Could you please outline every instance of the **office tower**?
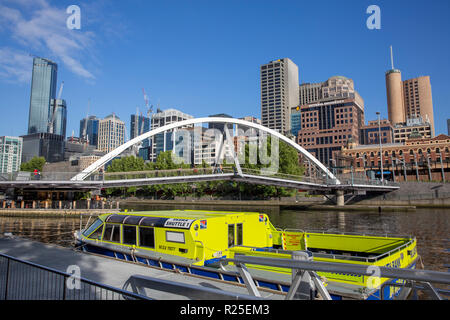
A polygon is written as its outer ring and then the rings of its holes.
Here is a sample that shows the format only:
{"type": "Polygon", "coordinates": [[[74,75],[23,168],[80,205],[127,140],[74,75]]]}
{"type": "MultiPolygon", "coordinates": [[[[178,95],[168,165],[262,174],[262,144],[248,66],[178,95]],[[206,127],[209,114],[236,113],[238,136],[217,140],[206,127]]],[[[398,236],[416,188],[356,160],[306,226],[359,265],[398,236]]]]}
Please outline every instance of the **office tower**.
{"type": "Polygon", "coordinates": [[[33,60],[32,81],[31,88],[28,127],[28,134],[41,133],[47,133],[49,128],[49,124],[52,114],[51,103],[51,99],[55,99],[57,80],[57,64],[47,59],[36,57],[33,60]]]}
{"type": "Polygon", "coordinates": [[[450,135],[450,119],[447,119],[447,130],[449,137],[450,135]]]}
{"type": "Polygon", "coordinates": [[[290,119],[291,108],[296,107],[299,103],[299,75],[297,65],[287,58],[272,61],[260,67],[261,77],[261,115],[262,125],[279,132],[283,134],[289,134],[291,129],[290,119]]]}
{"type": "Polygon", "coordinates": [[[64,137],[61,135],[49,133],[36,133],[22,136],[23,142],[22,162],[26,162],[30,161],[34,157],[43,157],[47,160],[45,161],[51,163],[62,161],[64,160],[64,146],[65,144],[64,137]]]}
{"type": "Polygon", "coordinates": [[[79,136],[81,140],[88,141],[88,145],[97,146],[98,144],[99,122],[100,120],[95,116],[90,116],[87,118],[83,118],[85,119],[80,120],[80,125],[79,136]]]}
{"type": "Polygon", "coordinates": [[[52,133],[63,136],[65,139],[66,135],[67,112],[66,101],[62,99],[51,99],[51,105],[52,115],[49,126],[49,133],[52,133]]]}
{"type": "MultiPolygon", "coordinates": [[[[150,118],[142,115],[136,115],[132,114],[131,116],[130,123],[130,139],[134,139],[134,138],[143,134],[150,131],[150,118]]],[[[141,151],[142,148],[148,148],[150,145],[150,139],[146,139],[142,141],[141,147],[139,150],[139,156],[145,159],[146,160],[148,160],[148,152],[143,150],[141,151]]]]}
{"type": "Polygon", "coordinates": [[[422,76],[420,77],[411,79],[403,81],[404,104],[405,108],[405,112],[406,118],[417,118],[419,115],[426,122],[431,123],[432,133],[432,137],[435,137],[434,120],[431,84],[429,76],[422,76]]]}
{"type": "Polygon", "coordinates": [[[15,172],[20,171],[22,152],[23,143],[23,139],[20,137],[2,136],[4,137],[0,137],[0,173],[11,173],[15,172]]]}
{"type": "MultiPolygon", "coordinates": [[[[223,123],[209,123],[208,126],[209,129],[215,129],[219,130],[222,134],[224,134],[224,130],[225,124],[223,123]]],[[[216,114],[208,116],[210,117],[214,117],[229,118],[233,118],[233,117],[227,114],[222,113],[220,114],[216,114]]],[[[228,128],[232,128],[229,124],[228,127],[228,128]]]]}
{"type": "Polygon", "coordinates": [[[420,116],[414,118],[408,118],[405,124],[398,124],[394,126],[394,143],[404,143],[410,139],[414,139],[418,137],[425,138],[433,138],[431,123],[423,121],[422,117],[420,116]]]}
{"type": "Polygon", "coordinates": [[[364,110],[364,101],[354,87],[354,82],[353,80],[343,76],[334,76],[323,82],[317,83],[304,83],[299,86],[299,93],[300,105],[309,104],[326,100],[353,98],[364,110]]]}
{"type": "Polygon", "coordinates": [[[388,112],[389,121],[395,126],[405,125],[408,119],[413,119],[421,117],[424,123],[429,123],[431,126],[432,135],[434,138],[434,120],[431,85],[429,76],[424,76],[403,81],[402,80],[401,71],[394,68],[392,49],[391,46],[391,65],[392,69],[386,72],[386,85],[388,112]]]}
{"type": "Polygon", "coordinates": [[[114,113],[100,120],[99,121],[98,145],[97,148],[108,153],[125,143],[125,123],[117,117],[114,113]]]}
{"type": "Polygon", "coordinates": [[[358,142],[360,130],[363,126],[364,122],[364,111],[362,106],[353,98],[325,101],[304,105],[300,107],[301,119],[301,129],[298,133],[298,144],[302,146],[325,165],[332,165],[332,160],[341,149],[345,145],[350,141],[358,142]]]}
{"type": "MultiPolygon", "coordinates": [[[[187,114],[175,109],[169,109],[164,111],[158,110],[158,112],[153,115],[151,121],[151,130],[176,122],[182,121],[184,120],[193,119],[193,116],[187,114]]],[[[173,143],[168,141],[168,139],[172,140],[173,139],[171,134],[161,133],[152,137],[151,136],[149,151],[148,155],[150,160],[154,162],[160,152],[164,151],[168,151],[173,149],[173,143]]],[[[192,125],[181,128],[186,128],[193,127],[192,125]]],[[[174,130],[169,130],[170,133],[174,130]]],[[[177,130],[181,130],[178,127],[177,130]]]]}

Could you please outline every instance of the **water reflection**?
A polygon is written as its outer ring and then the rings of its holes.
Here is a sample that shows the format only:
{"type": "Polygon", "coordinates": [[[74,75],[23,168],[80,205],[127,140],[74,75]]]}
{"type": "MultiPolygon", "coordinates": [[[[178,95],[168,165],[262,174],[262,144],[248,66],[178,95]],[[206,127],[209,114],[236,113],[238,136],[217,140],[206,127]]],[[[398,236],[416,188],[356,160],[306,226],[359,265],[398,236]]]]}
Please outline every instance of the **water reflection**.
{"type": "MultiPolygon", "coordinates": [[[[238,206],[234,207],[213,205],[209,206],[191,205],[182,207],[174,205],[168,206],[140,204],[126,207],[129,211],[185,209],[191,209],[263,212],[268,214],[274,226],[282,228],[309,230],[322,230],[382,235],[407,235],[416,236],[418,243],[418,251],[421,256],[426,269],[441,271],[448,271],[449,259],[449,232],[448,211],[435,209],[421,209],[411,212],[373,212],[317,211],[279,210],[277,206],[272,207],[238,206]]],[[[0,234],[9,233],[47,243],[53,243],[65,246],[72,246],[73,232],[80,228],[80,217],[52,218],[6,217],[0,217],[0,234]]],[[[83,225],[87,223],[87,218],[83,218],[83,225]]]]}

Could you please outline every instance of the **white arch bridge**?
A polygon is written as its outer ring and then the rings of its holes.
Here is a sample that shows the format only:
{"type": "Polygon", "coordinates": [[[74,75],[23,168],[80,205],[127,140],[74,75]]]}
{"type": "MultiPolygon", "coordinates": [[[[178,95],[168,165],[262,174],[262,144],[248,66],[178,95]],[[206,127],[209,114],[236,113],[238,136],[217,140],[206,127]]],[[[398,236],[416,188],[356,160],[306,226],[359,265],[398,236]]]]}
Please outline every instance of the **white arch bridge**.
{"type": "MultiPolygon", "coordinates": [[[[198,182],[206,181],[229,180],[247,183],[268,185],[291,188],[326,194],[335,194],[337,204],[344,205],[344,193],[356,195],[371,192],[380,193],[393,191],[400,188],[396,185],[382,184],[378,181],[369,180],[365,178],[360,180],[353,177],[346,179],[339,179],[323,164],[311,154],[295,142],[276,131],[258,124],[238,119],[217,117],[205,117],[180,121],[160,127],[145,133],[127,142],[99,159],[81,172],[69,178],[61,179],[43,176],[38,180],[27,180],[7,179],[8,181],[0,181],[0,188],[87,190],[115,187],[121,187],[198,182]],[[226,152],[234,163],[233,170],[198,169],[144,172],[110,173],[99,173],[99,169],[131,147],[158,134],[170,131],[176,132],[181,129],[188,133],[196,125],[206,123],[218,123],[223,125],[224,139],[221,132],[216,147],[216,163],[220,162],[226,152]],[[293,148],[302,155],[303,162],[307,164],[307,168],[305,176],[284,175],[277,172],[277,164],[271,170],[258,170],[258,171],[241,168],[239,156],[235,151],[235,136],[242,135],[242,127],[247,130],[245,136],[250,137],[252,132],[259,141],[254,146],[259,146],[259,155],[276,154],[279,139],[293,148]],[[269,135],[272,137],[271,144],[271,151],[265,150],[261,153],[262,146],[261,137],[269,135]]],[[[279,159],[272,157],[266,160],[274,161],[279,165],[279,159]]]]}

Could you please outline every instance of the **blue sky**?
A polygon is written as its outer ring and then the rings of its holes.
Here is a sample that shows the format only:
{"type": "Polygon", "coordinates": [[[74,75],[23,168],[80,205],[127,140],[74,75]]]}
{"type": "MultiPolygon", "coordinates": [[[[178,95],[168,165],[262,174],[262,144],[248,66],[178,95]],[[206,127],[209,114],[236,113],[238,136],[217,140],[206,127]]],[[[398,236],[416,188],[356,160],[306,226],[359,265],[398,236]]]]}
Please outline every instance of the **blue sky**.
{"type": "Polygon", "coordinates": [[[365,121],[377,118],[375,112],[379,111],[387,118],[386,94],[384,73],[390,66],[389,45],[394,47],[395,67],[402,70],[403,80],[429,74],[432,84],[436,133],[447,133],[446,119],[450,117],[449,60],[450,44],[450,0],[418,1],[390,0],[300,1],[230,0],[154,1],[150,0],[100,1],[0,0],[0,125],[0,135],[21,135],[27,132],[32,62],[29,53],[49,58],[59,63],[58,82],[64,81],[63,97],[68,103],[68,117],[67,135],[78,135],[79,121],[88,113],[88,100],[91,100],[89,113],[102,117],[114,112],[125,121],[129,130],[130,114],[135,113],[138,106],[144,112],[143,87],[150,98],[150,103],[163,109],[176,108],[198,117],[219,113],[227,113],[236,117],[252,115],[260,118],[260,99],[259,66],[274,59],[289,57],[299,66],[300,82],[321,82],[336,74],[353,78],[357,90],[365,101],[365,121]],[[74,3],[81,8],[81,30],[69,30],[66,26],[66,8],[74,3]],[[366,8],[374,3],[381,8],[381,30],[368,30],[366,8]]]}

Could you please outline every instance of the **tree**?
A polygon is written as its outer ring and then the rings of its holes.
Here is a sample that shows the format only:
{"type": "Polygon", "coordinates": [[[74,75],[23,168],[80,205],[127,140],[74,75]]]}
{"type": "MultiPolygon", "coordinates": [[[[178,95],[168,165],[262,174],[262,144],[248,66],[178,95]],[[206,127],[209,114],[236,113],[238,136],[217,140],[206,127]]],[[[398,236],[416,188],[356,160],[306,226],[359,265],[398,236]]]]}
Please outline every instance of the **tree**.
{"type": "Polygon", "coordinates": [[[33,172],[35,170],[42,171],[44,164],[45,166],[46,161],[44,157],[39,157],[35,156],[29,161],[21,164],[21,171],[33,172]]]}

